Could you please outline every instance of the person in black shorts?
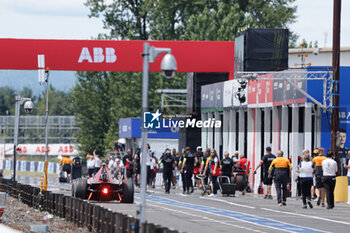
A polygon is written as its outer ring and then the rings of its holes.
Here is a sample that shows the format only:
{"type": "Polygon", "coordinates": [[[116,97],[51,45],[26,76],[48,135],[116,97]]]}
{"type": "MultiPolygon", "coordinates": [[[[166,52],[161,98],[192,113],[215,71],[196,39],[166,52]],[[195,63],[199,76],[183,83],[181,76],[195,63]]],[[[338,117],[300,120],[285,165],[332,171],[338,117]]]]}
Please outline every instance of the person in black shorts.
{"type": "Polygon", "coordinates": [[[133,150],[129,149],[127,150],[127,154],[123,156],[123,159],[122,159],[124,166],[126,170],[126,174],[127,178],[132,178],[133,176],[133,160],[132,151],[133,150]]]}
{"type": "Polygon", "coordinates": [[[222,176],[226,176],[229,177],[230,182],[232,182],[233,166],[234,166],[233,161],[229,156],[229,153],[227,152],[224,153],[224,158],[221,162],[222,166],[222,176]]]}
{"type": "Polygon", "coordinates": [[[264,155],[261,161],[254,171],[254,174],[256,174],[256,172],[262,165],[263,167],[263,181],[264,185],[267,185],[267,193],[264,198],[265,199],[272,199],[271,190],[271,186],[273,181],[272,178],[268,178],[268,171],[272,161],[277,157],[271,153],[271,147],[266,147],[266,155],[264,155]]]}
{"type": "Polygon", "coordinates": [[[140,174],[141,168],[140,159],[140,155],[141,149],[139,148],[138,147],[134,156],[134,160],[135,166],[134,166],[136,179],[136,183],[135,181],[137,187],[140,187],[140,174]]]}
{"type": "Polygon", "coordinates": [[[203,158],[201,164],[200,170],[200,174],[201,174],[205,175],[205,177],[203,181],[204,181],[204,185],[208,185],[209,177],[209,169],[206,170],[205,174],[203,174],[205,167],[207,161],[210,156],[210,148],[207,148],[205,152],[203,154],[203,158]]]}
{"type": "Polygon", "coordinates": [[[182,171],[185,177],[185,190],[186,194],[190,194],[190,192],[193,193],[193,187],[192,178],[194,167],[195,159],[195,155],[191,153],[190,148],[191,147],[186,147],[186,152],[183,159],[181,171],[182,171]],[[191,192],[190,190],[191,188],[191,192]]]}
{"type": "Polygon", "coordinates": [[[170,150],[166,150],[164,154],[162,156],[159,161],[159,164],[163,163],[163,177],[165,185],[165,193],[168,194],[170,193],[170,189],[173,172],[172,174],[173,168],[173,165],[175,161],[174,157],[171,155],[170,150]]]}

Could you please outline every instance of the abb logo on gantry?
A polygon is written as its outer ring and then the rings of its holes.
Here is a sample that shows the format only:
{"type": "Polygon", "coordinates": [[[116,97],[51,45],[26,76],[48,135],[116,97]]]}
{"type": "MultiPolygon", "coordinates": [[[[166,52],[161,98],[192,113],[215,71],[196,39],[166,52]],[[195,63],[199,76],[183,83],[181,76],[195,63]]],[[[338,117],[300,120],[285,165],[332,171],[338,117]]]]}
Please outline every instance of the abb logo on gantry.
{"type": "Polygon", "coordinates": [[[95,47],[92,49],[92,53],[91,54],[89,50],[87,47],[83,47],[81,51],[78,63],[82,63],[85,61],[87,61],[89,63],[104,63],[102,62],[109,63],[114,63],[117,61],[117,57],[115,53],[115,49],[113,48],[106,48],[104,49],[99,47],[95,47]]]}

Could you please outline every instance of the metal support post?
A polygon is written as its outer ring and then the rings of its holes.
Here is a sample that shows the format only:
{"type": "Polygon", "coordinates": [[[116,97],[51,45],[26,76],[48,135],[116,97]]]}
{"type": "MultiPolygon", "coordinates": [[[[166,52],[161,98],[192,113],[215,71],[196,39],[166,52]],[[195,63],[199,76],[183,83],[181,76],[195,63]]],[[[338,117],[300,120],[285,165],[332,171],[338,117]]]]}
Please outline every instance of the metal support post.
{"type": "Polygon", "coordinates": [[[337,162],[338,160],[337,145],[337,133],[339,125],[339,80],[340,68],[339,70],[340,64],[340,29],[341,7],[341,0],[334,0],[333,11],[333,38],[332,59],[333,81],[333,97],[332,95],[333,105],[331,117],[331,148],[336,157],[337,162]]]}
{"type": "MultiPolygon", "coordinates": [[[[141,156],[142,154],[141,161],[141,190],[140,195],[141,193],[140,214],[139,229],[141,233],[142,222],[143,224],[145,221],[145,208],[146,190],[147,182],[146,184],[147,172],[146,160],[147,158],[147,150],[146,146],[147,142],[147,130],[142,124],[142,151],[141,156]]],[[[144,113],[148,111],[148,98],[149,76],[149,47],[150,49],[149,43],[144,43],[144,50],[142,55],[143,57],[143,73],[142,80],[143,78],[142,91],[142,117],[144,117],[144,113]]]]}
{"type": "Polygon", "coordinates": [[[48,107],[49,97],[49,71],[48,69],[45,71],[46,75],[46,107],[45,112],[46,112],[45,131],[45,154],[44,173],[44,190],[47,191],[48,182],[47,179],[48,161],[48,123],[49,111],[48,107]]]}
{"type": "Polygon", "coordinates": [[[14,138],[14,142],[13,159],[13,172],[12,181],[15,181],[16,179],[16,172],[17,154],[18,136],[19,126],[20,108],[20,106],[22,101],[22,97],[18,96],[16,96],[15,113],[15,121],[14,138]]]}

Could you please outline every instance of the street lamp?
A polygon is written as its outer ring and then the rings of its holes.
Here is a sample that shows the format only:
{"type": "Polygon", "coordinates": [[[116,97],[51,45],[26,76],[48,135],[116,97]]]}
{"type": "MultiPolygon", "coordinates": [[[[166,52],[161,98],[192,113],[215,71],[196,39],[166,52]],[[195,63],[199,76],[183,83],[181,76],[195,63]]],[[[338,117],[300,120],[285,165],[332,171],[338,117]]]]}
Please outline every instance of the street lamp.
{"type": "Polygon", "coordinates": [[[29,113],[33,111],[34,105],[30,98],[24,98],[20,96],[16,96],[15,115],[15,120],[14,139],[14,146],[13,157],[14,155],[13,162],[13,172],[12,181],[16,181],[16,166],[17,162],[16,159],[17,155],[18,137],[19,126],[20,112],[20,104],[21,106],[24,102],[24,108],[25,112],[29,113]]]}
{"type": "Polygon", "coordinates": [[[43,187],[40,187],[45,191],[47,191],[48,182],[47,182],[48,158],[48,123],[49,111],[48,107],[49,99],[49,69],[47,66],[45,69],[45,56],[41,54],[39,55],[38,56],[38,80],[40,84],[42,84],[46,82],[46,106],[45,111],[46,115],[45,126],[45,152],[44,173],[44,183],[43,187]],[[45,75],[46,73],[46,77],[45,79],[45,75]]]}
{"type": "MultiPolygon", "coordinates": [[[[157,48],[149,45],[149,43],[144,43],[143,58],[143,73],[142,80],[143,78],[142,91],[142,116],[144,116],[144,112],[148,112],[148,100],[149,78],[149,63],[153,63],[158,55],[162,53],[167,53],[162,60],[161,65],[161,69],[164,76],[168,78],[172,77],[177,69],[177,64],[175,58],[171,53],[171,48],[157,48]]],[[[147,171],[146,173],[147,165],[146,167],[147,151],[146,147],[147,141],[147,131],[143,123],[142,130],[142,142],[141,181],[141,189],[140,218],[140,222],[139,229],[141,233],[142,224],[145,220],[145,214],[146,192],[146,183],[147,171]]]]}

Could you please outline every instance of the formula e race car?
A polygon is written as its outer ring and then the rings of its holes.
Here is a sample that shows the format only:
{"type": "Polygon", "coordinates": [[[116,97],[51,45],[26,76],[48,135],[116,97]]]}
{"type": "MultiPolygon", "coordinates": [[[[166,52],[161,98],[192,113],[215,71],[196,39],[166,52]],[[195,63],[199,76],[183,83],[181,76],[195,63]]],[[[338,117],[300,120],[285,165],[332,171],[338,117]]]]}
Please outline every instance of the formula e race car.
{"type": "Polygon", "coordinates": [[[93,178],[80,178],[73,180],[72,189],[72,196],[84,199],[102,201],[110,201],[117,200],[123,203],[134,203],[134,187],[132,178],[127,178],[125,174],[119,180],[115,179],[109,171],[106,165],[104,163],[100,169],[93,178]]]}

